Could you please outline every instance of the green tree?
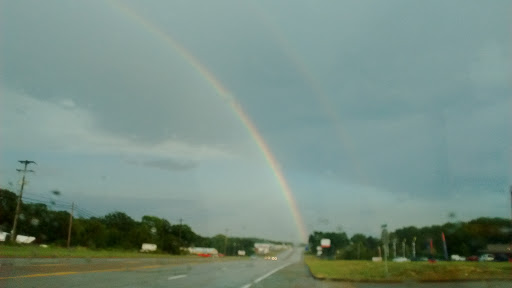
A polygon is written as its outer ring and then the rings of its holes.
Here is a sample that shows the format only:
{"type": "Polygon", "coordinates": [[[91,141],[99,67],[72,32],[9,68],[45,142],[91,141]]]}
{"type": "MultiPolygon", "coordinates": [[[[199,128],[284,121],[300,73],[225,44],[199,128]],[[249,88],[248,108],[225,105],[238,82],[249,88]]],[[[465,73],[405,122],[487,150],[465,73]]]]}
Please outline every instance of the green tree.
{"type": "Polygon", "coordinates": [[[16,207],[17,199],[16,194],[8,190],[4,189],[0,189],[0,231],[4,231],[9,232],[11,231],[12,225],[14,218],[14,214],[16,207]]]}

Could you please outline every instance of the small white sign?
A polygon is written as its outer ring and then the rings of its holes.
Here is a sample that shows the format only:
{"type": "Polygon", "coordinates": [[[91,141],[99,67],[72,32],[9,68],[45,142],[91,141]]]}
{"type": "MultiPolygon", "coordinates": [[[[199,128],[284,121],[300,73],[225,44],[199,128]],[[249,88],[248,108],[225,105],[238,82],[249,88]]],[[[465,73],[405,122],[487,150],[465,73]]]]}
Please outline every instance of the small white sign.
{"type": "Polygon", "coordinates": [[[157,247],[157,245],[156,244],[144,243],[143,243],[140,251],[143,252],[152,252],[156,251],[157,247]]]}
{"type": "Polygon", "coordinates": [[[329,239],[323,238],[325,239],[321,239],[321,247],[326,248],[332,247],[331,246],[331,240],[329,239]]]}

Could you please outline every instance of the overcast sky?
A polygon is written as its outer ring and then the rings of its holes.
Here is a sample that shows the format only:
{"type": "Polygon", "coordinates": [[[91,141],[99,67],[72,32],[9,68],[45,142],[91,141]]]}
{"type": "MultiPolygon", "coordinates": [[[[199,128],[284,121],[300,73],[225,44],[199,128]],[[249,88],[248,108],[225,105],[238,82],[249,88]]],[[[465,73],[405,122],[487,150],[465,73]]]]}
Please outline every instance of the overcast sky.
{"type": "Polygon", "coordinates": [[[198,70],[162,34],[173,38],[223,85],[243,108],[269,146],[291,188],[308,231],[343,229],[349,233],[361,232],[377,235],[381,224],[387,223],[391,229],[407,225],[428,225],[448,221],[452,211],[460,221],[482,216],[510,217],[508,187],[511,182],[511,27],[512,1],[215,1],[0,1],[0,186],[18,190],[17,160],[28,159],[38,163],[26,189],[27,197],[42,199],[55,189],[62,191],[59,202],[72,202],[98,216],[118,209],[137,219],[146,214],[164,217],[174,224],[181,218],[202,236],[220,233],[288,240],[300,236],[289,205],[269,164],[240,118],[198,70]]]}

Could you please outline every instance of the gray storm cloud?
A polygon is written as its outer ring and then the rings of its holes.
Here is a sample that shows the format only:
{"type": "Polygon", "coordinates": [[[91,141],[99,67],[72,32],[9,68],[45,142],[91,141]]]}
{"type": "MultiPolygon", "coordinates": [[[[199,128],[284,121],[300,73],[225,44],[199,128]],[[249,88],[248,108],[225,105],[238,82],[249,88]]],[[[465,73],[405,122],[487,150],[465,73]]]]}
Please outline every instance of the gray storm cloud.
{"type": "MultiPolygon", "coordinates": [[[[123,2],[148,22],[174,38],[229,90],[251,118],[271,149],[296,193],[300,207],[309,211],[322,211],[323,204],[313,201],[315,188],[326,179],[334,186],[352,185],[374,191],[371,195],[407,200],[427,211],[420,201],[460,201],[462,196],[487,195],[496,202],[512,178],[510,173],[511,41],[510,1],[264,1],[248,4],[237,1],[217,1],[200,5],[185,1],[123,2]],[[307,185],[300,185],[303,174],[313,181],[307,185]]],[[[8,141],[1,149],[54,151],[59,149],[71,153],[121,155],[127,159],[136,159],[137,167],[168,174],[222,175],[222,183],[235,182],[232,194],[237,196],[242,186],[229,170],[224,176],[214,164],[203,165],[203,159],[223,161],[236,157],[251,167],[260,167],[263,156],[240,120],[198,70],[156,33],[108,3],[92,1],[63,4],[59,1],[25,2],[2,2],[0,54],[2,115],[1,136],[8,141]],[[17,119],[20,128],[38,137],[31,142],[6,120],[17,119]]],[[[268,166],[263,172],[251,170],[250,175],[269,173],[268,166]]],[[[276,183],[262,181],[263,190],[276,183]]],[[[334,195],[348,196],[331,187],[334,195]]],[[[229,191],[224,185],[217,191],[229,191]]],[[[315,220],[323,216],[312,213],[315,220]]]]}

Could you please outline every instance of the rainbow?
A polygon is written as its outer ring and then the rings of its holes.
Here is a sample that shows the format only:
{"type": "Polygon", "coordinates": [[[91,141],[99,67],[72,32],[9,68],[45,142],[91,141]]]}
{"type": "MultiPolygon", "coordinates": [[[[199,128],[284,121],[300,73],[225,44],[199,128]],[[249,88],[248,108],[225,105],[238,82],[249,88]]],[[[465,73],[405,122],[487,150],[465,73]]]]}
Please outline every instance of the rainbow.
{"type": "Polygon", "coordinates": [[[370,183],[366,175],[360,161],[356,157],[356,148],[348,132],[345,128],[338,114],[333,107],[336,107],[332,103],[322,87],[307,67],[307,66],[286,38],[274,22],[270,18],[267,13],[265,13],[251,2],[247,2],[252,11],[259,19],[261,23],[270,33],[279,48],[283,50],[290,61],[295,67],[296,71],[298,71],[302,78],[308,85],[312,91],[312,95],[316,96],[319,103],[333,124],[338,138],[342,146],[347,152],[347,158],[352,165],[356,174],[363,183],[370,183]]]}
{"type": "Polygon", "coordinates": [[[226,101],[247,129],[250,134],[261,151],[269,166],[273,172],[288,204],[302,241],[307,241],[307,233],[295,199],[291,190],[285,178],[277,160],[272,153],[269,147],[250,118],[233,96],[214,76],[203,64],[173,38],[169,35],[137,13],[132,9],[116,1],[109,1],[113,6],[134,21],[142,26],[169,45],[208,82],[222,99],[226,101]]]}

